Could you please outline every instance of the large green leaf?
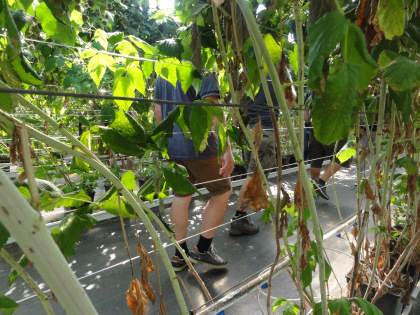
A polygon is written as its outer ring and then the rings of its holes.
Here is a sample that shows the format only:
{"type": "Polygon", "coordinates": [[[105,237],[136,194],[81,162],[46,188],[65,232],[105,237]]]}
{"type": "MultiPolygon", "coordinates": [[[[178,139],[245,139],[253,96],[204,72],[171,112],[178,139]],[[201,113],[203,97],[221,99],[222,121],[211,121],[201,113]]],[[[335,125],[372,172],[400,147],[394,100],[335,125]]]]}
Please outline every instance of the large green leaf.
{"type": "Polygon", "coordinates": [[[346,63],[334,73],[329,76],[327,80],[325,93],[316,95],[314,101],[311,117],[315,135],[318,141],[327,145],[347,137],[350,129],[353,104],[356,98],[356,87],[357,81],[360,71],[360,65],[346,63]]]}
{"type": "MultiPolygon", "coordinates": [[[[420,65],[403,56],[399,55],[385,66],[383,70],[383,77],[388,83],[391,89],[395,91],[404,91],[416,87],[420,86],[420,65]]],[[[396,54],[388,51],[383,51],[380,56],[380,62],[382,66],[386,63],[386,61],[390,60],[396,56],[396,54]]]]}
{"type": "Polygon", "coordinates": [[[8,231],[0,221],[0,249],[5,245],[7,241],[10,236],[9,232],[8,231]]]}
{"type": "Polygon", "coordinates": [[[303,271],[302,269],[302,282],[304,287],[306,287],[312,283],[312,268],[310,264],[307,264],[307,265],[303,271]]]}
{"type": "Polygon", "coordinates": [[[112,67],[114,63],[114,61],[112,57],[108,55],[100,53],[97,53],[96,55],[91,58],[88,64],[88,71],[92,79],[95,83],[98,88],[99,88],[100,82],[102,79],[106,71],[107,66],[108,67],[112,67]]]}
{"type": "Polygon", "coordinates": [[[207,107],[197,106],[192,106],[190,114],[190,129],[194,146],[196,153],[204,151],[206,147],[207,143],[207,139],[210,134],[211,128],[213,124],[213,120],[214,116],[209,114],[207,107]]]}
{"type": "Polygon", "coordinates": [[[383,315],[383,314],[376,306],[369,302],[365,300],[360,298],[354,297],[353,299],[356,303],[366,315],[383,315]]]}
{"type": "Polygon", "coordinates": [[[348,25],[346,18],[338,12],[329,12],[315,23],[310,25],[308,31],[309,55],[309,64],[308,85],[310,89],[318,91],[324,91],[325,80],[322,71],[324,61],[329,55],[332,50],[336,48],[337,44],[342,40],[347,29],[348,25]]]}
{"type": "MultiPolygon", "coordinates": [[[[115,73],[114,78],[113,91],[113,95],[116,96],[135,98],[135,90],[136,86],[134,81],[136,80],[131,73],[131,75],[127,73],[125,68],[119,68],[115,73]]],[[[129,109],[133,101],[118,100],[114,100],[116,104],[125,111],[129,109]]]]}
{"type": "Polygon", "coordinates": [[[227,147],[227,136],[226,131],[224,128],[224,124],[220,122],[219,121],[216,125],[215,130],[218,136],[218,156],[220,157],[226,151],[227,147]]]}
{"type": "Polygon", "coordinates": [[[192,85],[194,77],[193,74],[194,68],[186,63],[182,63],[181,65],[176,68],[176,70],[177,78],[181,85],[183,91],[184,91],[185,94],[191,85],[192,85]]]}
{"type": "Polygon", "coordinates": [[[5,111],[10,113],[12,111],[12,107],[13,101],[11,96],[9,95],[11,94],[4,93],[0,93],[0,109],[4,110],[5,111]]]}
{"type": "Polygon", "coordinates": [[[138,188],[137,187],[135,180],[135,174],[130,170],[129,170],[123,174],[121,178],[121,181],[124,186],[129,190],[133,190],[138,188]]]}
{"type": "Polygon", "coordinates": [[[348,315],[351,308],[350,304],[347,298],[341,298],[337,299],[334,299],[329,302],[328,306],[331,313],[331,314],[348,315]]]}
{"type": "Polygon", "coordinates": [[[69,45],[74,46],[76,41],[76,32],[72,26],[56,19],[50,10],[45,2],[41,2],[36,8],[36,14],[42,26],[43,31],[49,36],[56,41],[62,42],[69,45]]]}
{"type": "Polygon", "coordinates": [[[384,33],[386,39],[390,40],[397,36],[401,36],[404,32],[405,16],[404,0],[379,0],[375,20],[379,22],[379,27],[384,33]]]}
{"type": "Polygon", "coordinates": [[[40,202],[40,208],[45,211],[52,211],[56,208],[61,206],[68,207],[79,207],[87,201],[91,201],[91,198],[82,190],[75,193],[67,194],[56,197],[54,197],[48,192],[43,193],[40,202]]]}
{"type": "Polygon", "coordinates": [[[139,68],[135,66],[136,67],[132,67],[128,68],[127,72],[128,76],[133,78],[135,88],[144,96],[146,95],[146,86],[143,74],[143,71],[139,68]]]}
{"type": "Polygon", "coordinates": [[[147,80],[153,72],[153,62],[148,61],[144,61],[142,65],[142,69],[144,74],[144,76],[147,80]]]}
{"type": "Polygon", "coordinates": [[[102,47],[106,52],[108,45],[108,36],[106,32],[100,29],[96,29],[94,35],[93,40],[97,41],[102,47]]]}
{"type": "Polygon", "coordinates": [[[163,78],[169,82],[175,87],[176,87],[176,83],[178,78],[177,75],[177,67],[180,63],[175,59],[174,59],[169,58],[162,61],[165,61],[161,63],[155,63],[155,71],[157,75],[163,78]]]}
{"type": "Polygon", "coordinates": [[[134,128],[130,123],[127,117],[126,113],[123,109],[119,109],[115,114],[115,118],[113,122],[108,126],[112,129],[115,130],[120,131],[121,134],[126,137],[130,137],[136,134],[136,130],[134,128]]]}
{"type": "Polygon", "coordinates": [[[146,42],[141,39],[136,37],[132,35],[131,35],[127,37],[131,42],[139,48],[143,50],[146,54],[152,55],[152,56],[156,54],[157,50],[158,49],[150,45],[146,42]]]}
{"type": "Polygon", "coordinates": [[[348,26],[347,47],[347,60],[348,62],[361,65],[361,72],[358,81],[357,85],[357,89],[360,91],[364,90],[368,85],[376,73],[378,66],[374,60],[369,54],[367,50],[364,36],[362,32],[359,27],[352,23],[348,23],[349,27],[348,26]]]}
{"type": "Polygon", "coordinates": [[[181,39],[167,39],[158,41],[156,46],[161,54],[162,54],[168,57],[174,57],[178,59],[179,61],[183,61],[181,56],[184,50],[182,45],[181,43],[181,39]]]}
{"type": "Polygon", "coordinates": [[[58,227],[52,230],[51,234],[61,250],[64,256],[67,257],[75,255],[74,247],[78,239],[80,234],[84,228],[90,229],[96,224],[97,220],[92,216],[88,214],[77,216],[73,214],[67,214],[64,218],[58,227]]]}
{"type": "Polygon", "coordinates": [[[402,112],[403,118],[403,122],[407,122],[411,113],[411,110],[413,102],[413,94],[411,90],[411,89],[402,92],[394,91],[390,88],[390,94],[398,109],[402,112]]]}
{"type": "Polygon", "coordinates": [[[16,309],[19,305],[19,304],[4,295],[0,292],[0,309],[4,315],[12,315],[16,309]]]}
{"type": "Polygon", "coordinates": [[[135,132],[131,140],[136,143],[140,145],[141,144],[143,144],[149,140],[149,139],[143,128],[130,114],[126,113],[125,112],[125,116],[128,122],[134,130],[135,132]]]}
{"type": "MultiPolygon", "coordinates": [[[[115,51],[119,51],[121,54],[129,56],[138,57],[140,57],[136,48],[131,42],[127,41],[121,41],[116,44],[114,48],[115,51]]],[[[126,63],[129,63],[130,59],[127,58],[126,63]]]]}
{"type": "Polygon", "coordinates": [[[117,192],[115,192],[112,197],[105,201],[100,203],[98,207],[98,208],[103,209],[109,213],[115,215],[115,216],[119,216],[120,207],[121,205],[121,209],[122,217],[125,218],[133,217],[134,213],[133,210],[129,204],[125,202],[125,198],[120,196],[120,203],[118,200],[117,192]]]}
{"type": "Polygon", "coordinates": [[[191,194],[198,191],[194,185],[179,171],[176,168],[168,166],[163,166],[162,170],[167,183],[175,192],[183,194],[191,194]]]}
{"type": "Polygon", "coordinates": [[[129,156],[133,156],[142,157],[144,154],[144,150],[140,147],[132,142],[126,137],[125,137],[118,132],[108,128],[100,126],[99,128],[100,134],[102,138],[111,148],[115,153],[119,153],[124,154],[129,156]]]}
{"type": "Polygon", "coordinates": [[[286,298],[281,297],[277,298],[273,303],[272,308],[272,313],[274,314],[275,312],[279,305],[280,306],[285,306],[287,304],[287,300],[285,299],[286,298]]]}
{"type": "Polygon", "coordinates": [[[178,118],[180,114],[180,108],[178,105],[174,110],[170,112],[164,120],[154,128],[152,132],[152,136],[155,136],[163,134],[167,135],[172,138],[174,124],[178,118]]]}

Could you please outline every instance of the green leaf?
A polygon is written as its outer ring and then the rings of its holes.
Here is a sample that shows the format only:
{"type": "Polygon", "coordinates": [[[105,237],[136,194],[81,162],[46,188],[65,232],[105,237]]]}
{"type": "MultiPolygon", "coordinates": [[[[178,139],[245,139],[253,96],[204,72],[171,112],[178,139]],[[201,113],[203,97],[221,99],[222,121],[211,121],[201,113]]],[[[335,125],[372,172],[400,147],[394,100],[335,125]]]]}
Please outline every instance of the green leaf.
{"type": "Polygon", "coordinates": [[[322,71],[324,60],[328,57],[331,52],[343,38],[347,30],[348,24],[346,18],[340,13],[335,11],[326,14],[317,21],[309,26],[308,31],[309,57],[309,62],[308,85],[310,89],[317,91],[323,91],[325,87],[324,77],[322,71]]]}
{"type": "Polygon", "coordinates": [[[53,15],[45,2],[41,2],[36,8],[36,14],[42,26],[43,31],[49,36],[56,41],[64,43],[71,46],[74,46],[76,42],[76,32],[71,25],[65,23],[56,19],[53,15]]]}
{"type": "Polygon", "coordinates": [[[297,229],[298,219],[298,217],[295,217],[291,222],[290,220],[287,230],[287,237],[291,237],[296,229],[297,229]]]}
{"type": "Polygon", "coordinates": [[[178,78],[177,71],[177,65],[180,63],[175,59],[165,59],[164,62],[166,63],[156,63],[155,66],[155,71],[157,75],[163,78],[169,82],[175,87],[176,87],[176,83],[178,78]]]}
{"type": "Polygon", "coordinates": [[[106,71],[106,68],[112,68],[114,64],[114,59],[110,56],[105,54],[99,53],[96,54],[96,55],[91,58],[88,64],[88,71],[93,80],[98,88],[99,88],[100,81],[101,81],[106,71]]]}
{"type": "Polygon", "coordinates": [[[216,125],[215,130],[218,136],[218,155],[219,157],[223,155],[221,154],[224,154],[227,148],[227,140],[228,140],[226,132],[224,128],[224,124],[220,122],[219,121],[216,125]]]}
{"type": "Polygon", "coordinates": [[[100,126],[99,128],[100,134],[102,138],[111,148],[115,153],[119,153],[124,154],[130,156],[136,156],[140,158],[144,155],[144,150],[140,147],[132,142],[126,137],[125,137],[118,132],[108,128],[100,126]]]}
{"type": "Polygon", "coordinates": [[[328,304],[328,308],[329,308],[331,314],[347,315],[350,314],[351,307],[349,302],[347,298],[335,298],[337,299],[330,300],[328,304]]]}
{"type": "Polygon", "coordinates": [[[340,162],[343,163],[351,158],[356,155],[356,150],[354,148],[350,147],[349,147],[344,150],[337,156],[340,162]]]}
{"type": "Polygon", "coordinates": [[[273,315],[278,307],[279,306],[285,306],[287,302],[286,298],[280,297],[278,298],[273,302],[272,309],[272,310],[273,315]]]}
{"type": "Polygon", "coordinates": [[[389,91],[392,99],[395,103],[397,108],[402,112],[403,118],[403,122],[407,122],[409,119],[411,113],[411,109],[413,102],[413,94],[411,90],[411,89],[402,92],[394,91],[391,88],[389,91]]]}
{"type": "Polygon", "coordinates": [[[57,197],[52,197],[50,193],[48,192],[43,193],[40,202],[40,206],[42,210],[47,211],[52,211],[56,208],[61,206],[68,207],[79,207],[87,201],[91,201],[91,198],[82,190],[75,193],[67,194],[57,197]]]}
{"type": "Polygon", "coordinates": [[[273,203],[271,201],[270,203],[270,207],[268,209],[264,209],[263,213],[262,220],[263,225],[266,225],[265,224],[268,220],[270,216],[270,214],[275,212],[273,203]]]}
{"type": "Polygon", "coordinates": [[[0,221],[0,249],[6,244],[8,239],[9,239],[10,235],[8,231],[0,221]]]}
{"type": "Polygon", "coordinates": [[[164,134],[168,136],[168,137],[172,137],[174,124],[175,122],[178,118],[180,114],[180,107],[178,106],[172,111],[171,111],[163,121],[153,129],[152,134],[152,136],[156,136],[160,134],[164,134]]]}
{"type": "Polygon", "coordinates": [[[407,157],[404,157],[397,160],[396,163],[399,167],[403,167],[405,168],[408,175],[414,175],[418,173],[418,170],[416,162],[411,158],[407,157]]]}
{"type": "MultiPolygon", "coordinates": [[[[120,68],[115,72],[113,90],[113,95],[116,96],[135,98],[135,90],[136,86],[134,82],[135,78],[127,73],[125,68],[120,68]]],[[[125,111],[129,109],[133,101],[118,100],[114,100],[116,104],[125,111]]]]}
{"type": "Polygon", "coordinates": [[[144,61],[142,65],[142,67],[144,75],[145,78],[149,78],[153,72],[153,62],[148,61],[144,61]]]}
{"type": "Polygon", "coordinates": [[[166,16],[166,15],[165,11],[161,10],[157,11],[156,13],[149,17],[149,20],[153,19],[160,20],[160,21],[164,19],[166,16]]]}
{"type": "Polygon", "coordinates": [[[150,55],[153,56],[157,53],[157,48],[154,47],[150,45],[146,42],[141,39],[136,37],[132,35],[131,35],[127,37],[131,42],[139,48],[143,50],[145,53],[150,55]]]}
{"type": "Polygon", "coordinates": [[[303,271],[302,269],[302,282],[304,286],[305,287],[309,286],[312,282],[312,269],[310,264],[307,264],[307,265],[303,271]]]}
{"type": "Polygon", "coordinates": [[[196,153],[201,152],[205,149],[207,143],[207,139],[210,134],[211,128],[213,124],[213,120],[214,116],[209,115],[209,111],[207,107],[197,106],[192,106],[190,114],[190,129],[194,146],[196,153]]]}
{"type": "Polygon", "coordinates": [[[73,214],[67,214],[64,218],[59,226],[51,231],[51,234],[54,239],[65,257],[75,255],[74,247],[81,233],[85,228],[90,229],[96,224],[97,220],[92,216],[88,214],[77,216],[73,214]]]}
{"type": "Polygon", "coordinates": [[[109,33],[108,34],[108,39],[109,43],[113,46],[117,43],[123,41],[124,37],[124,33],[119,31],[115,31],[117,32],[109,33]]]}
{"type": "Polygon", "coordinates": [[[56,58],[54,57],[48,57],[45,61],[44,63],[45,67],[45,71],[49,72],[50,71],[56,68],[57,62],[56,63],[56,58]]]}
{"type": "Polygon", "coordinates": [[[123,174],[121,180],[121,181],[123,184],[127,189],[128,190],[132,190],[137,189],[137,186],[135,180],[135,174],[130,170],[129,170],[123,174]]]}
{"type": "Polygon", "coordinates": [[[127,73],[129,77],[132,77],[132,81],[133,79],[135,89],[140,92],[143,96],[146,96],[146,86],[143,74],[143,72],[140,68],[136,67],[130,67],[129,69],[128,67],[127,73]]]}
{"type": "Polygon", "coordinates": [[[16,309],[19,305],[19,304],[12,300],[1,293],[0,294],[0,309],[4,315],[9,315],[13,314],[16,309]]]}
{"type": "Polygon", "coordinates": [[[386,39],[390,40],[394,39],[394,37],[403,35],[404,32],[405,16],[404,0],[379,0],[375,17],[375,21],[379,22],[379,27],[384,33],[386,39]]]}
{"type": "Polygon", "coordinates": [[[94,34],[93,40],[98,42],[106,52],[108,45],[108,37],[106,32],[100,29],[96,29],[95,33],[94,34]]]}
{"type": "Polygon", "coordinates": [[[124,136],[130,138],[130,137],[135,135],[136,131],[134,127],[130,123],[128,119],[128,113],[126,116],[126,112],[122,109],[119,109],[116,113],[115,111],[115,116],[114,121],[108,126],[113,130],[121,131],[119,132],[124,136]]]}
{"type": "MultiPolygon", "coordinates": [[[[8,277],[8,282],[9,288],[13,283],[13,282],[19,278],[20,276],[20,274],[15,270],[17,269],[12,269],[9,274],[8,277]]],[[[18,262],[19,265],[23,268],[25,268],[29,263],[27,256],[23,255],[22,255],[18,262]]]]}
{"type": "MultiPolygon", "coordinates": [[[[118,42],[114,48],[115,51],[119,51],[121,54],[135,57],[139,57],[139,54],[137,50],[133,45],[131,42],[127,41],[120,41],[122,42],[118,42]]],[[[126,62],[130,62],[128,58],[126,62]]]]}
{"type": "Polygon", "coordinates": [[[366,315],[383,315],[383,314],[376,306],[365,300],[360,298],[354,297],[353,298],[353,299],[356,303],[366,315]]]}
{"type": "Polygon", "coordinates": [[[177,58],[181,63],[182,59],[182,54],[184,50],[182,45],[181,43],[181,39],[165,39],[163,40],[157,41],[156,46],[161,54],[162,54],[168,57],[173,57],[177,58]]]}
{"type": "MultiPolygon", "coordinates": [[[[404,91],[416,87],[420,86],[420,65],[403,56],[400,56],[389,63],[385,68],[383,72],[383,77],[388,83],[391,88],[395,91],[404,91]]],[[[384,51],[379,58],[383,58],[384,51]]]]}
{"type": "Polygon", "coordinates": [[[38,85],[42,84],[42,81],[40,76],[36,73],[21,52],[20,55],[11,62],[12,68],[15,70],[19,77],[22,82],[32,85],[38,85]]]}
{"type": "MultiPolygon", "coordinates": [[[[269,32],[264,38],[265,45],[266,45],[269,52],[271,58],[275,66],[278,63],[281,57],[282,52],[282,48],[275,40],[269,32]]],[[[266,74],[268,74],[268,70],[266,65],[264,61],[264,69],[266,74]]]]}
{"type": "Polygon", "coordinates": [[[11,113],[12,109],[13,101],[11,96],[9,95],[11,94],[4,93],[0,93],[0,98],[1,100],[0,105],[0,109],[1,109],[9,113],[11,113]]]}
{"type": "Polygon", "coordinates": [[[193,74],[194,68],[184,63],[183,64],[177,67],[176,70],[177,78],[181,85],[183,91],[184,91],[185,94],[192,84],[194,79],[193,74]]]}
{"type": "Polygon", "coordinates": [[[359,27],[352,23],[348,23],[349,27],[348,26],[347,47],[347,61],[350,63],[359,64],[361,67],[361,72],[359,78],[358,76],[357,90],[361,91],[365,90],[369,83],[376,73],[378,66],[375,61],[370,55],[367,50],[366,45],[365,39],[363,34],[359,27]]]}
{"type": "Polygon", "coordinates": [[[105,201],[100,203],[101,204],[97,207],[103,209],[109,213],[115,215],[115,216],[119,216],[119,212],[120,206],[121,204],[121,209],[122,217],[124,218],[128,218],[133,217],[134,213],[132,208],[126,202],[125,198],[120,196],[120,205],[118,199],[117,192],[115,192],[112,196],[112,197],[105,201]]]}
{"type": "Polygon", "coordinates": [[[360,72],[360,66],[355,64],[349,64],[345,64],[334,73],[329,76],[327,80],[325,93],[315,95],[314,103],[311,118],[315,136],[319,142],[328,145],[336,141],[347,137],[351,126],[352,121],[351,117],[352,113],[353,104],[356,98],[356,89],[357,79],[360,72]]]}
{"type": "Polygon", "coordinates": [[[175,167],[163,166],[162,170],[167,183],[175,192],[183,194],[191,194],[195,192],[199,193],[201,197],[201,195],[194,185],[178,170],[175,167]]]}
{"type": "Polygon", "coordinates": [[[299,314],[300,310],[300,306],[293,302],[289,302],[289,306],[283,311],[283,315],[295,315],[299,314]]]}

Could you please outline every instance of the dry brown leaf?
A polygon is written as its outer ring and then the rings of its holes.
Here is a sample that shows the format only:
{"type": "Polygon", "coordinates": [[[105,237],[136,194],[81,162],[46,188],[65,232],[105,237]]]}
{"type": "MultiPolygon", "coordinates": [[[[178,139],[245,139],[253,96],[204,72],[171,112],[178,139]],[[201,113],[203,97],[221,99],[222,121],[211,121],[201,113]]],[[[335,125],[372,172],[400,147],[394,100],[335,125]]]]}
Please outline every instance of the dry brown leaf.
{"type": "Polygon", "coordinates": [[[23,183],[23,181],[27,178],[26,173],[26,171],[24,171],[18,176],[17,180],[19,183],[23,183]]]}
{"type": "Polygon", "coordinates": [[[352,231],[351,229],[351,233],[355,239],[357,238],[358,234],[358,230],[357,226],[353,226],[352,231]]]}
{"type": "Polygon", "coordinates": [[[295,205],[297,209],[304,209],[308,207],[308,203],[306,195],[304,190],[303,187],[301,178],[299,178],[297,182],[295,187],[294,194],[295,205]]]}
{"type": "Polygon", "coordinates": [[[373,213],[377,216],[381,217],[383,214],[382,209],[377,203],[373,203],[371,206],[371,209],[373,213]]]}
{"type": "Polygon", "coordinates": [[[244,193],[244,201],[249,200],[249,204],[255,213],[264,208],[269,208],[270,204],[267,197],[266,192],[262,185],[261,175],[258,169],[259,168],[255,168],[253,176],[247,186],[247,188],[244,193]]]}
{"type": "Polygon", "coordinates": [[[368,182],[366,180],[365,185],[365,192],[366,198],[371,200],[374,201],[376,197],[373,193],[373,192],[368,182]]]}
{"type": "Polygon", "coordinates": [[[133,315],[138,315],[145,314],[146,312],[147,305],[148,301],[146,296],[142,289],[141,290],[141,285],[138,279],[134,277],[133,278],[131,282],[129,290],[128,289],[126,293],[127,305],[130,309],[131,310],[133,315]]]}
{"type": "Polygon", "coordinates": [[[368,155],[369,155],[370,152],[368,148],[364,147],[363,146],[359,152],[359,163],[363,163],[368,155]]]}
{"type": "Polygon", "coordinates": [[[257,158],[258,152],[263,136],[263,128],[261,122],[260,116],[261,115],[257,114],[257,122],[253,128],[252,129],[252,134],[254,141],[255,150],[254,155],[255,160],[257,158]]]}
{"type": "Polygon", "coordinates": [[[411,175],[407,175],[407,190],[409,193],[411,200],[414,200],[415,198],[416,187],[417,179],[418,174],[415,174],[411,175]]]}
{"type": "Polygon", "coordinates": [[[302,254],[300,262],[300,267],[302,270],[306,268],[307,262],[306,257],[308,252],[311,250],[311,241],[309,235],[309,231],[303,221],[302,219],[298,224],[300,228],[299,227],[299,232],[301,237],[302,247],[302,254]]]}
{"type": "Polygon", "coordinates": [[[150,272],[154,270],[154,266],[151,259],[150,255],[147,252],[142,245],[138,239],[137,242],[137,251],[140,258],[140,266],[142,273],[141,279],[141,283],[143,286],[146,294],[150,301],[154,304],[156,299],[154,290],[148,279],[148,276],[150,272]]]}
{"type": "Polygon", "coordinates": [[[163,299],[162,297],[160,300],[160,302],[159,313],[157,314],[161,315],[165,315],[167,314],[163,299]]]}
{"type": "Polygon", "coordinates": [[[352,243],[350,243],[351,251],[353,253],[350,253],[354,256],[358,255],[357,254],[357,251],[355,245],[352,243]]]}

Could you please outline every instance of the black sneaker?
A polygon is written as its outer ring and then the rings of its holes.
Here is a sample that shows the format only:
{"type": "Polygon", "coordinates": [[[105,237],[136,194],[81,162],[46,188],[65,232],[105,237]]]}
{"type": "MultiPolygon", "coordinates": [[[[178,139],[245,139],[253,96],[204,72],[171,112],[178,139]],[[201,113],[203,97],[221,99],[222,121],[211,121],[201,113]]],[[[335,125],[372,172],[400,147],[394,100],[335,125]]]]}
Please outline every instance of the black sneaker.
{"type": "Polygon", "coordinates": [[[228,265],[228,261],[221,258],[216,252],[214,246],[214,244],[211,244],[207,252],[202,253],[198,251],[197,247],[195,246],[190,252],[190,256],[189,258],[191,262],[198,264],[203,265],[214,268],[226,268],[228,265]]]}
{"type": "Polygon", "coordinates": [[[255,234],[259,232],[259,226],[254,225],[254,222],[250,220],[249,216],[243,216],[236,218],[232,218],[232,221],[230,226],[229,233],[236,236],[243,235],[250,235],[255,234]]]}
{"type": "Polygon", "coordinates": [[[318,196],[319,194],[323,199],[328,200],[329,200],[329,197],[326,192],[326,188],[325,184],[323,184],[318,180],[320,179],[316,179],[311,181],[318,196]]]}
{"type": "Polygon", "coordinates": [[[186,261],[184,259],[180,258],[177,256],[173,256],[171,260],[171,262],[172,266],[175,271],[182,271],[187,265],[186,261]]]}

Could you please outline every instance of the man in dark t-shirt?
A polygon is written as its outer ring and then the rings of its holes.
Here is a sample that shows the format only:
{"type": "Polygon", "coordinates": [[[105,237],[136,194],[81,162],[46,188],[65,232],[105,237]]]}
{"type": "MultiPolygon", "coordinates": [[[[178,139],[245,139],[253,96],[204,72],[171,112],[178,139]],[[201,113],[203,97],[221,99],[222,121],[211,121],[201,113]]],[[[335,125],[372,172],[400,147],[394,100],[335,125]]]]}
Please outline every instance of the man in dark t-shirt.
{"type": "MultiPolygon", "coordinates": [[[[234,161],[229,142],[226,152],[220,158],[221,166],[217,158],[217,135],[213,131],[208,139],[208,143],[205,150],[196,154],[192,140],[185,138],[179,126],[175,123],[173,137],[169,140],[168,153],[170,160],[184,166],[187,170],[189,175],[188,179],[194,184],[198,182],[208,189],[211,196],[204,210],[201,233],[197,245],[189,250],[186,241],[188,222],[188,209],[193,194],[187,195],[176,193],[170,211],[170,216],[176,235],[176,240],[192,262],[215,268],[227,268],[228,261],[220,257],[216,252],[212,241],[218,227],[222,222],[226,209],[228,200],[232,192],[229,176],[233,170],[234,161]]],[[[163,78],[157,78],[155,93],[155,99],[188,102],[193,102],[198,99],[209,99],[213,102],[218,104],[220,94],[216,76],[203,76],[201,89],[198,95],[192,85],[185,94],[179,81],[175,87],[163,78]]],[[[178,105],[166,104],[155,104],[154,110],[157,122],[160,123],[178,105]]],[[[172,258],[172,265],[177,272],[188,266],[177,248],[175,254],[172,258]]],[[[215,117],[213,121],[215,125],[219,120],[215,117]]]]}
{"type": "MultiPolygon", "coordinates": [[[[267,177],[271,168],[275,168],[276,164],[275,137],[269,109],[268,102],[261,84],[258,92],[254,100],[248,98],[247,106],[248,117],[250,118],[249,125],[252,129],[257,123],[257,117],[259,113],[263,130],[263,137],[260,144],[258,152],[258,158],[267,177]],[[263,106],[265,107],[255,107],[255,105],[263,106]]],[[[245,201],[243,197],[256,166],[256,162],[251,151],[247,150],[243,150],[243,158],[245,166],[247,170],[247,177],[240,190],[238,203],[236,212],[232,218],[232,222],[229,231],[230,235],[248,235],[257,233],[260,229],[249,218],[246,214],[249,202],[245,201]]],[[[273,104],[275,114],[276,122],[279,115],[278,103],[270,76],[267,76],[267,82],[273,104]]],[[[285,95],[289,95],[291,97],[286,99],[287,107],[292,107],[296,98],[296,93],[292,85],[284,91],[285,95]]],[[[286,72],[286,82],[292,82],[289,72],[286,72]]]]}

